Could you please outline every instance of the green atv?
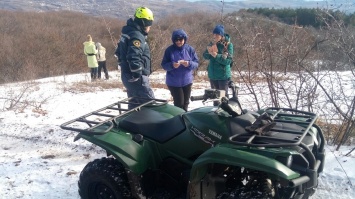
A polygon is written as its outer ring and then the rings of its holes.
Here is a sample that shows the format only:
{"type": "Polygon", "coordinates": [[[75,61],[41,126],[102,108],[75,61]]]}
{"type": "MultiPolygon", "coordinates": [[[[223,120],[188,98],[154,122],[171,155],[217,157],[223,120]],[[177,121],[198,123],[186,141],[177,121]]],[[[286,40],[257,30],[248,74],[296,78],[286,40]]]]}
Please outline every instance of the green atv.
{"type": "Polygon", "coordinates": [[[323,170],[325,157],[324,146],[324,137],[321,129],[315,123],[318,117],[312,113],[292,109],[270,108],[256,112],[243,110],[237,97],[237,88],[232,81],[229,86],[233,94],[231,98],[223,97],[223,91],[211,89],[206,89],[204,95],[191,97],[191,100],[218,100],[218,105],[205,106],[187,112],[169,104],[165,100],[153,99],[141,104],[135,104],[135,108],[131,109],[127,108],[134,98],[125,99],[62,124],[61,128],[72,131],[79,132],[74,141],[82,138],[106,150],[107,156],[88,163],[81,172],[78,184],[80,197],[86,199],[117,198],[168,198],[209,199],[218,198],[222,199],[277,198],[281,199],[298,198],[309,198],[317,189],[319,173],[323,170]]]}

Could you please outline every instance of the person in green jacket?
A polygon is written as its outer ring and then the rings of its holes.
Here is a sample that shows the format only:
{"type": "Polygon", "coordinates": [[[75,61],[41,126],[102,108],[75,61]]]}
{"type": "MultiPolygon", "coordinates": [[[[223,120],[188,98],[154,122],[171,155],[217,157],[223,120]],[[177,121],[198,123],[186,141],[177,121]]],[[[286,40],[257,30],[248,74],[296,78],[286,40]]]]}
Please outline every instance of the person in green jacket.
{"type": "Polygon", "coordinates": [[[224,90],[227,97],[228,95],[228,83],[231,78],[231,67],[232,59],[234,51],[233,49],[233,45],[230,41],[230,36],[224,32],[224,25],[217,25],[213,31],[213,40],[207,47],[207,48],[203,54],[203,57],[209,61],[208,68],[208,75],[210,83],[212,89],[224,90]]]}
{"type": "Polygon", "coordinates": [[[87,35],[87,41],[86,41],[83,43],[84,47],[84,53],[87,57],[87,60],[88,66],[90,69],[91,77],[91,81],[95,81],[97,77],[98,67],[98,62],[96,56],[96,54],[98,53],[98,49],[97,51],[95,44],[92,40],[92,39],[91,35],[87,35]]]}

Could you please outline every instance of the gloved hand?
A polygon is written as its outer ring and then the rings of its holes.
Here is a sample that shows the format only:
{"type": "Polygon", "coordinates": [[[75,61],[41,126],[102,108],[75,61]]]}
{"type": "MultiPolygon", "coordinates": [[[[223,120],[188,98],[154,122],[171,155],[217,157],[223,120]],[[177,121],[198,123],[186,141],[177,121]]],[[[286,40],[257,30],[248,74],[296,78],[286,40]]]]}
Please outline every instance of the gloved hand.
{"type": "Polygon", "coordinates": [[[138,81],[141,77],[142,75],[142,71],[138,71],[140,72],[134,72],[132,73],[132,77],[129,81],[128,79],[128,82],[134,82],[138,81]]]}
{"type": "Polygon", "coordinates": [[[141,77],[136,78],[133,77],[127,81],[130,82],[135,82],[139,80],[140,78],[141,77]]]}

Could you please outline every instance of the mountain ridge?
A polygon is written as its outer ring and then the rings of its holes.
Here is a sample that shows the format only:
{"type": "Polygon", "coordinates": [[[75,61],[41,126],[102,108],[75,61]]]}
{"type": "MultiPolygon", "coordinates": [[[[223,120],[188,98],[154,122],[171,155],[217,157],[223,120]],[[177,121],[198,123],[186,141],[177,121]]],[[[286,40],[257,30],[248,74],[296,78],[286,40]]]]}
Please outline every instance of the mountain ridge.
{"type": "Polygon", "coordinates": [[[276,8],[330,8],[346,9],[345,12],[354,12],[355,10],[354,5],[347,0],[338,0],[328,4],[328,1],[315,1],[295,0],[291,1],[277,0],[252,0],[230,1],[216,1],[208,0],[194,1],[192,2],[184,0],[136,0],[133,2],[126,0],[92,0],[90,4],[89,2],[84,0],[59,0],[55,1],[49,0],[34,0],[30,1],[16,0],[2,0],[0,4],[0,9],[18,11],[33,11],[37,12],[58,11],[66,10],[80,12],[97,16],[105,16],[123,18],[131,17],[135,9],[140,6],[146,6],[153,10],[157,19],[172,14],[196,12],[196,10],[200,12],[221,13],[225,14],[243,9],[263,7],[276,8]]]}

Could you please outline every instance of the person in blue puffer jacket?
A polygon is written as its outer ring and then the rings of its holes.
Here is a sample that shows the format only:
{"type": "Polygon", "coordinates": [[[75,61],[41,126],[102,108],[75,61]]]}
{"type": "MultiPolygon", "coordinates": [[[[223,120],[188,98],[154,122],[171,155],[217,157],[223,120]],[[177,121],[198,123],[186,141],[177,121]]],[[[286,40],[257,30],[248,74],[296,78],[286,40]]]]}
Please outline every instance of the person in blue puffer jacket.
{"type": "Polygon", "coordinates": [[[193,75],[193,71],[198,68],[199,61],[196,53],[194,48],[187,43],[188,37],[184,30],[178,29],[173,31],[171,40],[173,44],[168,47],[165,51],[163,59],[161,64],[163,69],[167,71],[166,74],[166,83],[171,94],[174,102],[174,106],[180,107],[186,111],[188,110],[189,100],[190,98],[192,85],[194,77],[193,75]]]}

